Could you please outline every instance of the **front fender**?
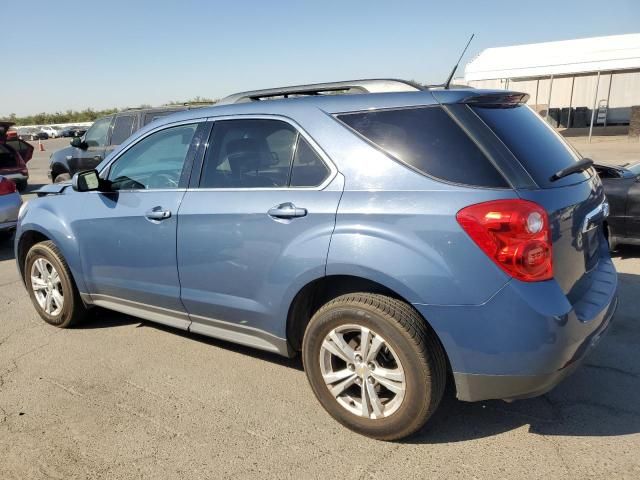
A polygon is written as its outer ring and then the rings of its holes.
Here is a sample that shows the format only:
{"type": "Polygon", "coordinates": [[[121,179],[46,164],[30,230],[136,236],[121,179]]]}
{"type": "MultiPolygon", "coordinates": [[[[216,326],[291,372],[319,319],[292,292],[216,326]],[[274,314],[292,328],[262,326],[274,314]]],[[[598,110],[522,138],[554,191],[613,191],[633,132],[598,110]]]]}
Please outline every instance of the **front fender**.
{"type": "Polygon", "coordinates": [[[79,255],[79,250],[76,237],[67,220],[62,207],[64,195],[50,197],[45,197],[41,199],[32,199],[26,208],[26,212],[19,221],[16,231],[15,242],[15,255],[19,270],[22,274],[23,267],[20,263],[19,249],[21,241],[28,232],[35,232],[48,238],[59,248],[70,270],[79,291],[83,293],[88,291],[86,287],[79,255]]]}

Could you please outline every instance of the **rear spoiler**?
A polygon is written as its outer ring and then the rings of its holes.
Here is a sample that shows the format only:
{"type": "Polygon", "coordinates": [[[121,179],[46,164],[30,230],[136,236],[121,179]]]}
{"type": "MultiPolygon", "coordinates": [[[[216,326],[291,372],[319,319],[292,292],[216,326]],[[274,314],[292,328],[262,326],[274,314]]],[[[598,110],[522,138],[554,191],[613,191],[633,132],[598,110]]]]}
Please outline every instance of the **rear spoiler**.
{"type": "Polygon", "coordinates": [[[478,106],[492,108],[503,108],[514,107],[526,103],[530,97],[529,94],[517,92],[507,92],[505,93],[496,93],[473,95],[462,99],[461,103],[478,106]]]}

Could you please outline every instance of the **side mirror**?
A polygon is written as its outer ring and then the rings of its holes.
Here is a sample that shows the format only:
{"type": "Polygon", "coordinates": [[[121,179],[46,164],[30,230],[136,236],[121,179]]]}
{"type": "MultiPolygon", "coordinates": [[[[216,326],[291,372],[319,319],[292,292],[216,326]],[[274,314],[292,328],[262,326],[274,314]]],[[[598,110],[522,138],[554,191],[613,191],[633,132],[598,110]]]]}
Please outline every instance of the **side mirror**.
{"type": "Polygon", "coordinates": [[[71,146],[84,150],[86,150],[88,147],[87,143],[83,141],[81,137],[75,137],[71,140],[70,144],[71,146]]]}
{"type": "Polygon", "coordinates": [[[89,170],[87,171],[79,172],[74,175],[72,179],[72,188],[76,191],[80,192],[93,191],[98,191],[101,185],[101,181],[96,170],[89,170]]]}

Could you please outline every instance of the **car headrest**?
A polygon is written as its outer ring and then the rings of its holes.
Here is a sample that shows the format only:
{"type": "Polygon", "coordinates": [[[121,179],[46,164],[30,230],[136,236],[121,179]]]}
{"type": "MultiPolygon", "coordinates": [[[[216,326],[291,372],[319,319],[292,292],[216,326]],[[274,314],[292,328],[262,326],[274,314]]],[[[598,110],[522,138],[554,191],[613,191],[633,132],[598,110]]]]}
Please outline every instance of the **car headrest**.
{"type": "Polygon", "coordinates": [[[226,148],[226,155],[230,168],[233,173],[241,173],[252,170],[257,170],[261,167],[269,165],[271,160],[271,156],[265,141],[251,138],[244,138],[228,141],[226,148]]]}

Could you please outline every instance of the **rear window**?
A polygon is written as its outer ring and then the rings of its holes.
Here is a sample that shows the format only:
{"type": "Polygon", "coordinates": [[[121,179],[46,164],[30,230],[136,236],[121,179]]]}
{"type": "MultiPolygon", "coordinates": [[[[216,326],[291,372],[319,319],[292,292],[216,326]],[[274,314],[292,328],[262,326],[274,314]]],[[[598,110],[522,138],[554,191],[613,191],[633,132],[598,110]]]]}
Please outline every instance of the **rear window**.
{"type": "Polygon", "coordinates": [[[338,115],[339,119],[394,158],[408,165],[423,174],[450,182],[475,186],[502,188],[508,187],[506,181],[475,144],[450,116],[439,107],[421,107],[417,108],[373,111],[338,115]]]}
{"type": "Polygon", "coordinates": [[[557,172],[579,160],[580,156],[566,143],[564,139],[545,123],[541,117],[528,107],[522,105],[517,107],[505,108],[472,107],[473,109],[511,151],[540,187],[555,187],[574,184],[589,178],[590,172],[576,173],[552,182],[549,178],[557,172]]]}

